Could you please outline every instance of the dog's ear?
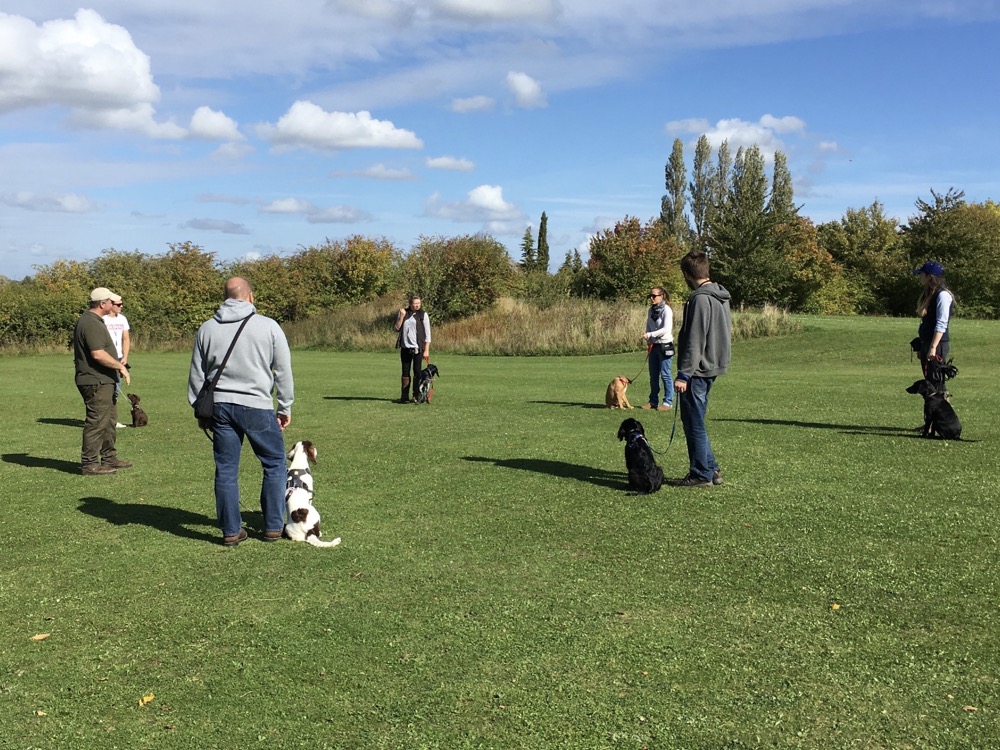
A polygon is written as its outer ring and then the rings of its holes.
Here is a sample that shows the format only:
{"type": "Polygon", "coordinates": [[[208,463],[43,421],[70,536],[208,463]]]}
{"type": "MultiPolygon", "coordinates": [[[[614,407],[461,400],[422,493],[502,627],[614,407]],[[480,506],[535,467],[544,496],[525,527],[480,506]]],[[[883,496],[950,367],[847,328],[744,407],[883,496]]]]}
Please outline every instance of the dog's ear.
{"type": "Polygon", "coordinates": [[[314,445],[311,441],[305,440],[302,442],[303,450],[305,451],[308,461],[313,464],[316,464],[317,451],[314,445]]]}

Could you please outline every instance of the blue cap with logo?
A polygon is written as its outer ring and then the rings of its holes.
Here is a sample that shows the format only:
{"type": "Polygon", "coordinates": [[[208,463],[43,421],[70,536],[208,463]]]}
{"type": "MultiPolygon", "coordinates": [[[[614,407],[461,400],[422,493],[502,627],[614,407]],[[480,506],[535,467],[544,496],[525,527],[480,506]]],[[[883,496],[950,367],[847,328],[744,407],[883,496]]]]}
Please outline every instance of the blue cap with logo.
{"type": "Polygon", "coordinates": [[[944,270],[942,266],[938,262],[932,261],[928,261],[924,265],[917,269],[913,270],[913,274],[925,273],[932,276],[939,277],[943,276],[944,270]]]}

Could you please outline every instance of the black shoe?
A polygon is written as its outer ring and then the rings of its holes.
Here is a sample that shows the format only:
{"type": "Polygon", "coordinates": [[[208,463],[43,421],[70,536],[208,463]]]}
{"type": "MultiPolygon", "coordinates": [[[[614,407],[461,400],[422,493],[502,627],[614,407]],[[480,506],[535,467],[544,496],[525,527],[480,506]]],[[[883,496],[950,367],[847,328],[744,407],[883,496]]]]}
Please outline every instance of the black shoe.
{"type": "Polygon", "coordinates": [[[724,480],[721,474],[721,470],[716,470],[713,474],[711,481],[713,485],[717,485],[716,486],[724,484],[724,480]]]}
{"type": "Polygon", "coordinates": [[[674,482],[673,486],[680,487],[712,487],[713,483],[712,480],[705,480],[690,474],[683,479],[674,482]]]}

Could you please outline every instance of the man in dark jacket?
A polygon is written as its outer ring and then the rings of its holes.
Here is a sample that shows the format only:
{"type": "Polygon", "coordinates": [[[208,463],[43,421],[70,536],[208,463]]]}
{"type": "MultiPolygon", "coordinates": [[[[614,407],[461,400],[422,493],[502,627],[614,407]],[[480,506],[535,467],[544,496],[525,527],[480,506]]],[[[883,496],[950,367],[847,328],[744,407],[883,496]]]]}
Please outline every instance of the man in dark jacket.
{"type": "Polygon", "coordinates": [[[687,444],[689,459],[689,474],[675,486],[688,487],[709,487],[724,483],[719,467],[709,442],[705,421],[708,403],[708,395],[717,376],[726,374],[730,362],[731,332],[730,293],[722,286],[711,281],[708,256],[701,252],[691,252],[682,258],[680,268],[687,284],[693,291],[683,307],[683,318],[678,337],[677,364],[678,373],[674,383],[681,405],[681,418],[687,444]]]}
{"type": "Polygon", "coordinates": [[[121,297],[104,287],[98,287],[91,292],[88,310],[81,315],[75,326],[73,342],[74,348],[75,382],[84,401],[86,411],[81,454],[81,473],[86,476],[114,474],[117,470],[131,467],[132,463],[118,457],[116,449],[117,402],[115,387],[121,377],[130,385],[130,375],[124,364],[119,361],[115,345],[103,319],[109,312],[114,303],[121,303],[121,297]]]}

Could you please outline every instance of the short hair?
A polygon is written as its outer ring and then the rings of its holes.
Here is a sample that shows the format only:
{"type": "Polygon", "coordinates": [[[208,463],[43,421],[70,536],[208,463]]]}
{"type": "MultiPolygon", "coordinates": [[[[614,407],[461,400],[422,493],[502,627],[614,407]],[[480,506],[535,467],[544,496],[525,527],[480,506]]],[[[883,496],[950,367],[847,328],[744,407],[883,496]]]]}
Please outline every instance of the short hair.
{"type": "Polygon", "coordinates": [[[407,297],[408,300],[411,304],[414,299],[421,299],[422,301],[422,295],[419,293],[410,292],[407,297]]]}
{"type": "Polygon", "coordinates": [[[99,307],[106,300],[90,300],[89,303],[88,309],[93,309],[99,307]]]}
{"type": "Polygon", "coordinates": [[[699,251],[691,251],[682,258],[680,264],[680,271],[686,276],[692,279],[705,279],[710,277],[710,266],[709,257],[706,253],[699,251]]]}

